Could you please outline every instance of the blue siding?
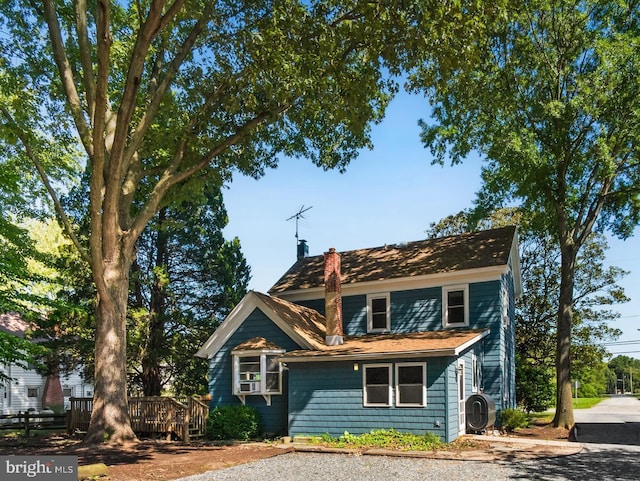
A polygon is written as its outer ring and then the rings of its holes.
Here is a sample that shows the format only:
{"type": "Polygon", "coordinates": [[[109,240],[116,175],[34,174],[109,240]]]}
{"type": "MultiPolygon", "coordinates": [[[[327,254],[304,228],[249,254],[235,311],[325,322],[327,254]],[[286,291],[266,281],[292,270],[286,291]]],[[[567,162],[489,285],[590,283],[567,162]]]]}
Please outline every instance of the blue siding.
{"type": "Polygon", "coordinates": [[[502,387],[502,378],[504,358],[503,335],[501,324],[501,281],[492,281],[488,282],[478,283],[469,285],[470,323],[471,328],[487,328],[491,331],[482,341],[484,353],[482,361],[482,376],[481,389],[496,402],[496,409],[500,409],[503,392],[502,387]]]}
{"type": "MultiPolygon", "coordinates": [[[[333,436],[340,436],[346,431],[353,434],[361,434],[376,429],[386,429],[393,428],[400,431],[421,434],[431,431],[444,439],[446,435],[446,409],[444,384],[445,360],[438,358],[427,358],[427,406],[423,408],[413,408],[395,407],[395,398],[392,407],[374,408],[363,406],[363,363],[358,363],[360,370],[354,371],[354,362],[289,363],[289,435],[329,434],[333,436]]],[[[412,359],[408,360],[393,360],[392,364],[400,362],[416,362],[421,360],[412,359]]],[[[395,366],[392,370],[392,376],[395,376],[395,366]]]]}
{"type": "MultiPolygon", "coordinates": [[[[286,334],[257,308],[246,319],[220,350],[209,362],[209,390],[212,396],[210,404],[211,408],[218,406],[233,405],[241,404],[239,398],[232,393],[232,378],[233,374],[232,349],[243,342],[254,337],[263,337],[276,344],[288,351],[301,348],[286,335],[286,334]]],[[[271,395],[271,406],[267,406],[265,399],[261,396],[250,395],[246,396],[246,404],[256,408],[260,414],[265,432],[278,434],[287,433],[287,396],[286,392],[287,378],[285,370],[283,382],[283,395],[271,395]]]]}
{"type": "Polygon", "coordinates": [[[459,435],[459,429],[458,416],[459,410],[458,405],[458,401],[457,358],[446,358],[448,362],[446,366],[445,373],[447,417],[448,421],[445,442],[450,442],[456,439],[459,435]]]}
{"type": "MultiPolygon", "coordinates": [[[[465,360],[465,399],[472,394],[472,354],[476,353],[479,370],[479,390],[492,397],[498,410],[515,406],[515,309],[513,276],[509,273],[498,280],[469,284],[469,328],[490,330],[488,335],[457,358],[427,358],[427,406],[423,408],[397,408],[392,401],[392,407],[374,408],[363,406],[363,364],[376,364],[358,362],[359,370],[354,372],[354,362],[320,362],[290,363],[284,379],[285,395],[272,397],[272,406],[268,407],[262,396],[247,396],[247,404],[255,406],[262,415],[266,431],[277,433],[288,431],[290,435],[323,434],[338,436],[346,432],[360,434],[375,429],[394,429],[416,433],[433,432],[449,443],[459,436],[459,413],[457,368],[459,359],[465,360]],[[508,323],[504,325],[502,305],[503,286],[508,294],[508,323]]],[[[257,309],[247,319],[210,363],[211,405],[239,404],[239,399],[232,395],[232,368],[231,349],[245,340],[257,336],[265,337],[288,351],[300,348],[257,309]]],[[[442,287],[390,292],[391,331],[397,333],[442,330],[442,287]]],[[[367,335],[366,295],[343,296],[343,329],[346,335],[367,335]]],[[[314,299],[299,303],[324,314],[324,299],[314,299]]],[[[418,362],[418,359],[399,360],[379,361],[393,364],[392,375],[395,378],[395,364],[401,362],[418,362]]]]}
{"type": "Polygon", "coordinates": [[[503,408],[514,408],[516,404],[515,369],[515,328],[515,287],[511,269],[508,274],[502,277],[502,284],[506,287],[508,302],[508,324],[503,330],[503,341],[505,358],[511,362],[506,362],[505,369],[506,374],[505,381],[506,385],[505,387],[506,391],[503,396],[503,408]]]}
{"type": "Polygon", "coordinates": [[[442,329],[442,289],[438,287],[436,288],[421,289],[393,292],[391,294],[391,332],[404,333],[426,331],[430,331],[442,329]]]}

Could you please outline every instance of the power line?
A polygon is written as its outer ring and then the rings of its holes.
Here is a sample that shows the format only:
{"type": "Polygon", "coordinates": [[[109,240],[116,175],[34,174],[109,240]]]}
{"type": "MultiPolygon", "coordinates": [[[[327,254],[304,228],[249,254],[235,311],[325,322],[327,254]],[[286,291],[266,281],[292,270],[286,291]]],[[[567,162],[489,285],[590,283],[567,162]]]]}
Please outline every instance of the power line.
{"type": "Polygon", "coordinates": [[[628,341],[613,341],[605,343],[602,343],[603,346],[622,345],[627,344],[640,344],[640,340],[630,340],[628,341]]]}

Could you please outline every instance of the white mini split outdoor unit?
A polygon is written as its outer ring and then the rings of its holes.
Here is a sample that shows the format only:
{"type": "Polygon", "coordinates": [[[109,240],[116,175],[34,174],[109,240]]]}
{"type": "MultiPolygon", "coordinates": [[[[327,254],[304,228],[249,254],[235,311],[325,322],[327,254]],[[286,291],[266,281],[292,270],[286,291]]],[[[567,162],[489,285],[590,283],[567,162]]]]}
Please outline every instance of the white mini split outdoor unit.
{"type": "Polygon", "coordinates": [[[251,393],[260,392],[260,382],[258,381],[242,381],[244,382],[240,382],[240,393],[251,393]]]}

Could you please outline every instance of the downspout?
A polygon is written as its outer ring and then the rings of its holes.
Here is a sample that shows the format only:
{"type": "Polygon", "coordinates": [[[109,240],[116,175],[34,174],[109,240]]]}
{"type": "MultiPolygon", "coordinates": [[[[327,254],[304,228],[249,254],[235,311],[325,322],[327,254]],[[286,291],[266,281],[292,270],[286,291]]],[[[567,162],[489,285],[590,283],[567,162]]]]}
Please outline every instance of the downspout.
{"type": "Polygon", "coordinates": [[[449,362],[446,368],[445,381],[445,442],[447,443],[451,442],[450,435],[451,415],[451,411],[450,406],[451,404],[449,396],[450,389],[449,388],[449,376],[450,364],[449,362]]]}

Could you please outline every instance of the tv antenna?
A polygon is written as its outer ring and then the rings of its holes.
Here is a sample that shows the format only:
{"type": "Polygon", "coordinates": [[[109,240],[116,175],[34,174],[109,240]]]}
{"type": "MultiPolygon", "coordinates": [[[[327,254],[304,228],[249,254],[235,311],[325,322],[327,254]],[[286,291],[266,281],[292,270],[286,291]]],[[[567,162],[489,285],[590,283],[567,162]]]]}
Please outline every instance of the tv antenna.
{"type": "Polygon", "coordinates": [[[293,215],[286,219],[286,222],[295,218],[296,224],[296,228],[295,237],[298,242],[299,238],[298,233],[298,228],[299,220],[305,218],[303,214],[312,208],[313,206],[306,207],[302,205],[296,214],[293,215]]]}

